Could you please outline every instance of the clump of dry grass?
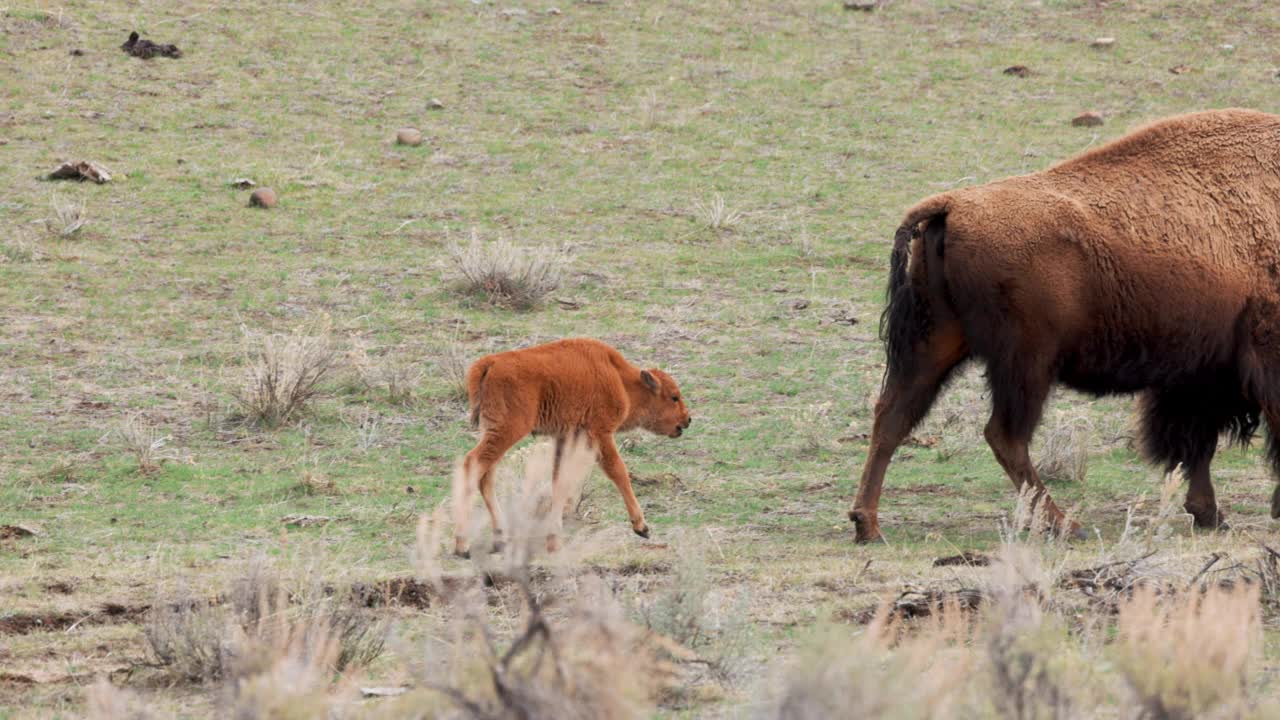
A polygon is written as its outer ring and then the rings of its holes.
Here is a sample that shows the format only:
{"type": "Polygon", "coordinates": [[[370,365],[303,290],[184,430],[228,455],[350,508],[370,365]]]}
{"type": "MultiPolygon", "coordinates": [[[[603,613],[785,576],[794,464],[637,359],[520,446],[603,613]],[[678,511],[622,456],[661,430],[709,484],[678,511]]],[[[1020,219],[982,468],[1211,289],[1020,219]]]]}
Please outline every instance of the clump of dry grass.
{"type": "Polygon", "coordinates": [[[1037,453],[1036,469],[1042,480],[1084,482],[1087,475],[1089,449],[1092,438],[1092,427],[1087,416],[1077,411],[1061,411],[1055,413],[1050,421],[1042,424],[1038,432],[1039,446],[1037,453]]]}
{"type": "Polygon", "coordinates": [[[70,200],[64,200],[55,195],[51,199],[51,215],[44,220],[46,229],[52,234],[65,239],[75,236],[88,222],[85,201],[77,203],[70,200]]]}
{"type": "Polygon", "coordinates": [[[815,720],[838,717],[895,718],[943,718],[957,714],[960,693],[971,679],[977,657],[964,646],[973,631],[971,621],[954,606],[926,619],[926,626],[904,641],[897,638],[900,632],[885,603],[865,631],[853,637],[832,628],[822,629],[785,676],[782,692],[767,714],[780,720],[815,720]]]}
{"type": "Polygon", "coordinates": [[[464,401],[468,398],[466,376],[470,365],[471,359],[467,351],[460,343],[450,340],[441,340],[438,346],[439,350],[436,360],[438,370],[447,387],[449,399],[464,401]]]}
{"type": "Polygon", "coordinates": [[[832,405],[830,401],[808,404],[792,412],[790,418],[798,448],[801,453],[810,454],[833,445],[833,430],[829,423],[832,405]]]}
{"type": "Polygon", "coordinates": [[[148,474],[158,471],[162,462],[182,459],[181,454],[167,445],[173,440],[171,436],[163,434],[145,421],[141,413],[130,415],[123,421],[115,433],[125,450],[135,457],[140,471],[148,474]]]}
{"type": "Polygon", "coordinates": [[[248,421],[266,428],[278,428],[296,420],[318,393],[320,384],[336,366],[337,353],[331,334],[331,322],[326,316],[297,327],[291,334],[260,334],[243,328],[246,375],[234,395],[248,421]]]}
{"type": "Polygon", "coordinates": [[[5,233],[6,237],[0,244],[0,261],[11,263],[25,263],[37,261],[44,258],[44,253],[37,242],[24,230],[17,228],[13,228],[5,233]]]}
{"type": "Polygon", "coordinates": [[[85,689],[85,717],[89,720],[149,720],[154,716],[137,695],[129,690],[117,687],[105,678],[100,678],[85,689]]]}
{"type": "Polygon", "coordinates": [[[382,393],[389,404],[408,405],[412,403],[416,392],[424,375],[424,371],[418,362],[398,356],[388,352],[378,356],[372,356],[364,346],[356,346],[349,354],[349,360],[361,382],[368,390],[382,393]]]}
{"type": "Polygon", "coordinates": [[[231,583],[224,602],[218,603],[188,597],[156,603],[144,623],[144,634],[155,658],[177,678],[200,682],[226,679],[235,682],[273,671],[280,665],[319,666],[329,675],[351,667],[363,667],[382,653],[386,631],[350,594],[325,592],[322,587],[290,592],[272,566],[262,559],[250,563],[245,572],[231,583]]]}
{"type": "Polygon", "coordinates": [[[519,310],[527,310],[538,306],[562,284],[565,269],[572,260],[570,250],[544,247],[534,248],[522,248],[505,239],[483,242],[474,231],[467,244],[450,243],[448,252],[467,289],[484,295],[495,304],[519,310]]]}
{"type": "Polygon", "coordinates": [[[741,211],[732,209],[727,205],[723,195],[716,193],[707,203],[700,200],[694,200],[694,211],[699,220],[713,231],[729,230],[736,226],[744,218],[741,211]]]}
{"type": "Polygon", "coordinates": [[[732,684],[744,676],[750,660],[747,652],[754,634],[742,602],[731,602],[714,585],[706,564],[704,548],[687,534],[678,540],[679,553],[672,580],[662,589],[637,599],[635,614],[648,630],[673,641],[680,647],[695,652],[698,660],[719,683],[732,684]]]}
{"type": "Polygon", "coordinates": [[[1240,583],[1227,588],[1212,585],[1203,592],[1191,590],[1174,597],[1161,596],[1152,586],[1141,586],[1119,607],[1117,665],[1135,699],[1141,717],[1181,720],[1207,716],[1242,717],[1249,707],[1250,675],[1261,659],[1263,638],[1257,585],[1240,583]]]}

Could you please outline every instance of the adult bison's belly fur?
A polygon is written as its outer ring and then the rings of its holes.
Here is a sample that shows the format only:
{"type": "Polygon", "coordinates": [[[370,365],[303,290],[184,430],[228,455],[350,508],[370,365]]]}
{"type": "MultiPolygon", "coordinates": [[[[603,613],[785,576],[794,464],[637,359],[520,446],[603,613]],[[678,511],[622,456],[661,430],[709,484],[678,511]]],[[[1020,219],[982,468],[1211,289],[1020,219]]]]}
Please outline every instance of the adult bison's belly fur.
{"type": "Polygon", "coordinates": [[[877,407],[866,464],[851,513],[861,541],[879,538],[877,511],[881,483],[893,451],[927,412],[954,370],[971,359],[985,364],[993,408],[984,436],[1017,489],[1031,487],[1035,503],[1060,530],[1072,530],[1045,490],[1026,451],[1052,387],[1058,383],[1096,395],[1139,393],[1143,447],[1149,459],[1169,469],[1181,465],[1190,481],[1185,507],[1204,528],[1222,526],[1208,469],[1221,434],[1246,442],[1265,418],[1272,431],[1272,464],[1280,468],[1274,437],[1280,417],[1280,116],[1232,110],[1191,114],[1156,123],[1048,170],[930,197],[910,209],[894,236],[887,303],[880,328],[887,355],[885,381],[877,407]]]}

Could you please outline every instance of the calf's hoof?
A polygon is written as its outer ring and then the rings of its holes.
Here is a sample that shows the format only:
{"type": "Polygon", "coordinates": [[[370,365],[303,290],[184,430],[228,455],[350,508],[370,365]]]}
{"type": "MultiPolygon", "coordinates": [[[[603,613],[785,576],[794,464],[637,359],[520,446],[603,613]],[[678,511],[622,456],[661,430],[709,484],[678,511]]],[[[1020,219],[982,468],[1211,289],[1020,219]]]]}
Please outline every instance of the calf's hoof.
{"type": "Polygon", "coordinates": [[[559,551],[561,547],[560,538],[556,535],[547,535],[545,543],[546,553],[555,553],[559,551]]]}
{"type": "Polygon", "coordinates": [[[645,525],[640,528],[633,528],[633,532],[637,535],[643,538],[648,539],[650,536],[650,531],[647,525],[645,525]]]}
{"type": "Polygon", "coordinates": [[[471,555],[469,550],[465,549],[459,549],[455,548],[454,553],[455,556],[462,559],[470,559],[471,555]]]}
{"type": "Polygon", "coordinates": [[[884,541],[878,525],[878,517],[858,509],[849,510],[848,517],[855,525],[855,542],[862,544],[880,542],[884,541]]]}

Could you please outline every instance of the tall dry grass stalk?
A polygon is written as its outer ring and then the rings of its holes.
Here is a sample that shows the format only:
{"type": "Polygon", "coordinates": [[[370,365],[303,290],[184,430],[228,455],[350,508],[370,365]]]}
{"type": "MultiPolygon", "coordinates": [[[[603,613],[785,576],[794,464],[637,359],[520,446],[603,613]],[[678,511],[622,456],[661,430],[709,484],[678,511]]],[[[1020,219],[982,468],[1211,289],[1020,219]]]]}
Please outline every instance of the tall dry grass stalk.
{"type": "Polygon", "coordinates": [[[242,327],[246,369],[244,379],[234,395],[249,422],[268,428],[277,428],[295,421],[319,392],[319,385],[335,367],[337,354],[331,332],[331,321],[326,315],[296,327],[290,334],[261,334],[242,327]]]}
{"type": "Polygon", "coordinates": [[[1089,450],[1093,435],[1092,424],[1086,414],[1076,411],[1054,413],[1049,422],[1043,423],[1038,433],[1038,447],[1036,451],[1036,469],[1042,480],[1084,482],[1087,476],[1089,450]]]}
{"type": "Polygon", "coordinates": [[[694,211],[703,224],[714,231],[728,230],[738,225],[743,218],[743,212],[731,208],[727,205],[723,195],[716,193],[707,203],[700,200],[694,200],[694,211]]]}
{"type": "Polygon", "coordinates": [[[451,242],[448,248],[449,255],[469,290],[482,293],[493,303],[519,310],[526,310],[538,306],[561,285],[566,267],[572,262],[572,255],[568,249],[551,247],[523,248],[503,239],[484,243],[473,230],[469,243],[463,244],[451,242]]]}
{"type": "Polygon", "coordinates": [[[67,201],[55,195],[51,197],[51,216],[45,219],[46,228],[50,233],[62,238],[70,238],[76,235],[88,222],[85,202],[67,201]]]}
{"type": "Polygon", "coordinates": [[[357,344],[348,354],[349,361],[360,381],[367,390],[383,394],[387,402],[398,405],[411,405],[425,372],[416,360],[398,356],[392,352],[386,352],[377,356],[370,354],[367,347],[357,344]]]}

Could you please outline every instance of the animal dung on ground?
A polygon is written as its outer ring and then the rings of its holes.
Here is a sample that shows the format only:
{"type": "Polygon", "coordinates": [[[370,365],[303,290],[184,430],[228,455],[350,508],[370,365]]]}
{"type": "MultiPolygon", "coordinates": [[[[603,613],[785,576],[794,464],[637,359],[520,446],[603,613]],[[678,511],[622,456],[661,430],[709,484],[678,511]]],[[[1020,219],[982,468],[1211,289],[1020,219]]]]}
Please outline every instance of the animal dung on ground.
{"type": "Polygon", "coordinates": [[[360,687],[361,696],[368,698],[373,697],[393,697],[405,694],[409,690],[404,686],[396,686],[392,687],[360,687]]]}
{"type": "Polygon", "coordinates": [[[248,189],[256,186],[257,182],[249,178],[237,178],[232,180],[228,184],[232,187],[238,189],[248,189]]]}
{"type": "Polygon", "coordinates": [[[1115,44],[1115,38],[1111,37],[1099,37],[1091,42],[1091,47],[1098,48],[1109,48],[1115,44]]]}
{"type": "Polygon", "coordinates": [[[1071,124],[1077,127],[1095,127],[1104,124],[1104,117],[1101,112],[1093,111],[1087,111],[1079,115],[1072,119],[1071,124]]]}
{"type": "Polygon", "coordinates": [[[49,174],[48,178],[52,180],[71,179],[84,181],[89,180],[99,184],[110,182],[112,178],[111,174],[101,165],[90,161],[66,161],[49,174]]]}
{"type": "Polygon", "coordinates": [[[437,98],[431,98],[427,103],[427,108],[433,110],[441,110],[445,108],[445,106],[443,102],[437,98]]]}
{"type": "Polygon", "coordinates": [[[422,144],[423,140],[423,136],[421,132],[414,128],[406,127],[398,130],[396,134],[396,140],[397,144],[411,146],[418,146],[422,144]]]}
{"type": "Polygon", "coordinates": [[[876,9],[878,2],[860,2],[851,0],[844,2],[843,6],[845,10],[866,12],[870,12],[876,9]]]}
{"type": "Polygon", "coordinates": [[[160,44],[141,38],[136,31],[131,33],[128,39],[120,48],[128,54],[143,59],[150,59],[157,56],[167,57],[176,59],[181,57],[182,53],[176,45],[170,44],[160,44]]]}
{"type": "Polygon", "coordinates": [[[1008,67],[1003,70],[1003,74],[1023,78],[1031,76],[1032,72],[1026,65],[1014,65],[1008,67]]]}
{"type": "Polygon", "coordinates": [[[1192,68],[1188,65],[1184,64],[1180,64],[1169,68],[1169,73],[1177,75],[1186,74],[1192,71],[1192,68]]]}
{"type": "Polygon", "coordinates": [[[250,207],[257,207],[267,209],[276,207],[278,200],[274,191],[269,188],[261,188],[256,190],[250,195],[249,204],[250,207]]]}

